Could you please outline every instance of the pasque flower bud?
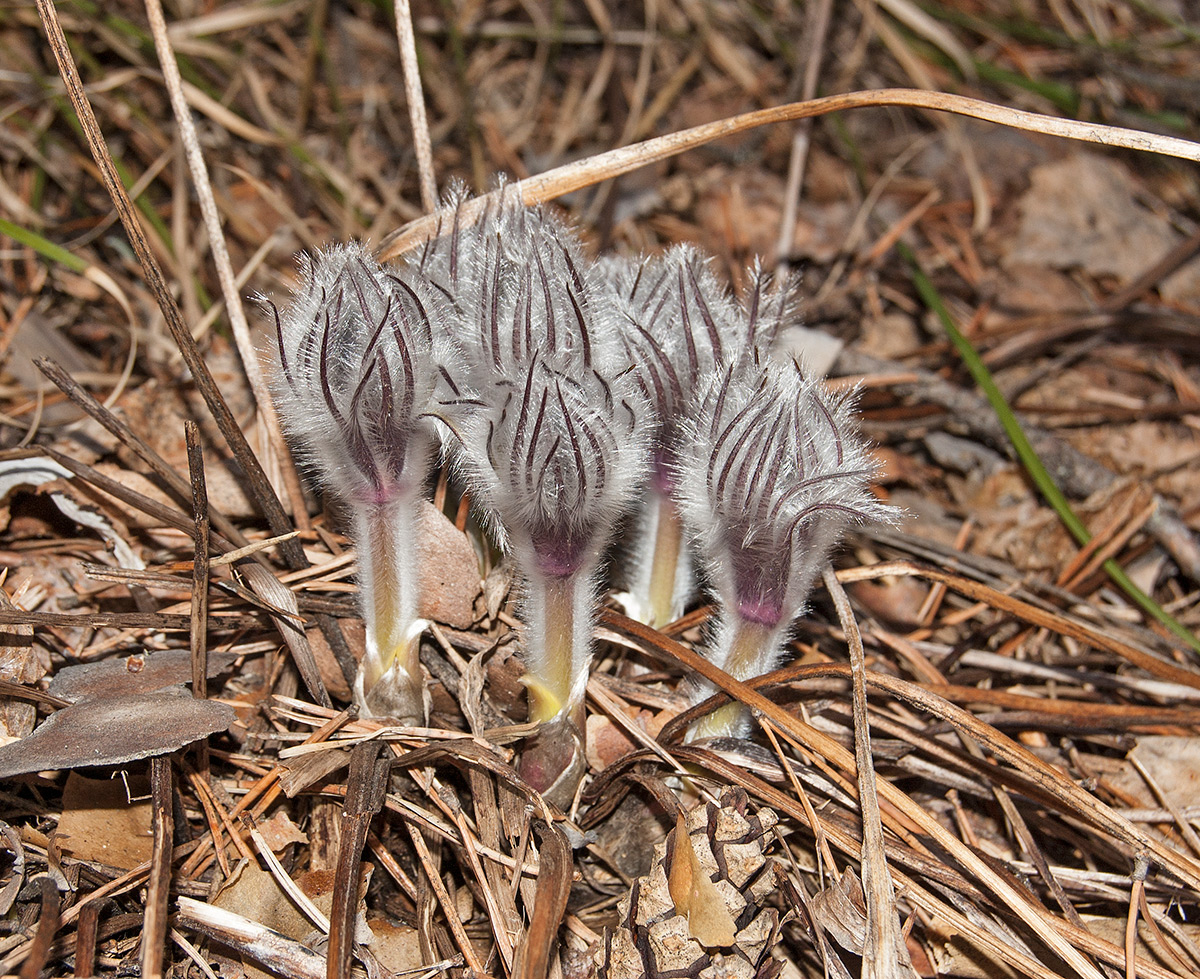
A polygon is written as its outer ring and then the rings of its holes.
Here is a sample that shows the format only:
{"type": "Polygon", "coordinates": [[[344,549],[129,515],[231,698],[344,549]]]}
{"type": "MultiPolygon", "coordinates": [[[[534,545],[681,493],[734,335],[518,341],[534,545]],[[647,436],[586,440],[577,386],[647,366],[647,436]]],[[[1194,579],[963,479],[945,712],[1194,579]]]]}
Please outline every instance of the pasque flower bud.
{"type": "Polygon", "coordinates": [[[379,266],[361,244],[338,245],[301,260],[300,284],[290,305],[281,312],[274,309],[277,334],[277,366],[274,389],[282,419],[322,482],[342,500],[353,516],[352,535],[358,550],[359,597],[366,625],[367,648],[355,686],[355,700],[369,715],[421,720],[425,715],[423,685],[418,656],[418,551],[415,538],[417,507],[438,448],[431,414],[447,346],[432,326],[443,299],[416,275],[379,266]]]}
{"type": "MultiPolygon", "coordinates": [[[[531,719],[549,724],[578,724],[590,662],[599,565],[617,521],[630,502],[645,469],[644,404],[630,373],[614,310],[602,301],[595,271],[584,261],[575,237],[561,222],[539,209],[507,207],[470,230],[457,231],[453,248],[443,242],[437,267],[448,268],[443,256],[471,254],[470,263],[455,265],[453,300],[460,313],[459,336],[465,363],[463,396],[445,406],[445,418],[460,446],[455,458],[497,540],[510,552],[523,579],[524,596],[521,609],[531,719]]],[[[523,758],[523,773],[543,790],[562,774],[539,761],[535,773],[523,758]]]]}
{"type": "MultiPolygon", "coordinates": [[[[810,590],[843,532],[851,525],[893,518],[894,512],[871,493],[869,484],[877,468],[852,420],[850,396],[830,394],[820,379],[806,376],[797,364],[747,358],[714,374],[699,389],[678,452],[677,470],[683,519],[701,554],[718,606],[718,618],[706,652],[711,660],[736,678],[744,680],[772,669],[781,657],[792,621],[804,610],[810,590]]],[[[741,733],[747,721],[739,705],[730,705],[705,718],[694,733],[700,736],[741,733]]],[[[710,687],[697,691],[697,700],[711,693],[710,687]]]]}
{"type": "Polygon", "coordinates": [[[679,616],[695,590],[696,578],[690,553],[684,541],[676,498],[676,455],[682,427],[703,379],[743,358],[762,355],[774,337],[786,307],[786,293],[768,302],[763,301],[764,277],[756,273],[746,307],[742,307],[713,273],[707,260],[692,246],[682,245],[655,259],[638,261],[609,259],[602,265],[607,286],[622,313],[623,336],[639,386],[652,408],[653,431],[649,480],[629,536],[626,575],[628,594],[622,597],[634,617],[660,628],[679,616]]]}

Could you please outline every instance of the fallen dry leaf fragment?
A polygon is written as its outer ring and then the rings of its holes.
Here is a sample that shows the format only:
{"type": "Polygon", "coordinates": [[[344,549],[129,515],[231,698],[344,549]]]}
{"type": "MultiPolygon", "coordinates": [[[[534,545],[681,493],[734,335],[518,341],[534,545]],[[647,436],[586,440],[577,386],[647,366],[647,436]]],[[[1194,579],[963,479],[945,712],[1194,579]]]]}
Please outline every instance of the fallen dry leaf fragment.
{"type": "Polygon", "coordinates": [[[677,912],[686,916],[691,936],[707,947],[727,947],[733,943],[736,933],[736,925],[721,895],[699,863],[688,832],[684,817],[681,812],[678,816],[672,843],[672,864],[668,882],[669,890],[677,912]]]}
{"type": "Polygon", "coordinates": [[[235,716],[233,709],[215,701],[198,700],[185,693],[159,692],[80,702],[56,712],[26,738],[0,747],[0,778],[46,770],[60,770],[91,766],[116,765],[170,752],[228,728],[235,716]]]}
{"type": "Polygon", "coordinates": [[[853,868],[847,868],[839,879],[819,891],[812,899],[812,914],[817,921],[839,946],[856,954],[862,954],[867,938],[867,922],[864,897],[861,885],[853,868]]]}
{"type": "MultiPolygon", "coordinates": [[[[189,650],[181,649],[111,658],[62,668],[55,674],[48,688],[49,694],[74,702],[82,700],[149,693],[189,682],[191,678],[191,655],[189,650]]],[[[225,671],[239,658],[238,654],[209,651],[207,676],[212,679],[225,671]]]]}
{"type": "Polygon", "coordinates": [[[457,528],[443,513],[427,502],[423,502],[419,512],[419,549],[421,556],[420,587],[422,616],[461,629],[469,628],[475,620],[474,604],[481,587],[478,559],[468,536],[457,528]]]}
{"type": "Polygon", "coordinates": [[[63,812],[53,839],[60,850],[80,860],[91,861],[124,870],[129,870],[149,860],[152,848],[152,808],[146,779],[91,779],[73,772],[68,776],[63,793],[63,812]]]}

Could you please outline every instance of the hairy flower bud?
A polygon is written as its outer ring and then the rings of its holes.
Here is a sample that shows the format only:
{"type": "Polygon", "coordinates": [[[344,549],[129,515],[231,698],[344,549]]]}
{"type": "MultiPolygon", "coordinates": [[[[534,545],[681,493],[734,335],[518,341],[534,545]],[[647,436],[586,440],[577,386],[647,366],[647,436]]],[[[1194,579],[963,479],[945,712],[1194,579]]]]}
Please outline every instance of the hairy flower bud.
{"type": "Polygon", "coordinates": [[[561,222],[537,208],[506,208],[458,234],[456,244],[439,246],[436,267],[447,268],[445,254],[472,254],[471,268],[458,267],[453,298],[459,317],[466,394],[445,404],[445,419],[460,444],[455,458],[496,538],[513,556],[525,582],[522,612],[531,718],[544,722],[569,720],[581,705],[589,667],[599,564],[618,519],[627,508],[645,470],[644,403],[631,376],[613,308],[603,302],[596,273],[583,259],[576,238],[561,222]]]}
{"type": "Polygon", "coordinates": [[[431,325],[442,301],[417,275],[381,267],[361,244],[345,244],[301,259],[301,284],[288,307],[274,316],[277,333],[277,366],[274,390],[282,418],[324,484],[345,501],[353,515],[352,535],[358,548],[360,601],[367,627],[367,649],[356,684],[356,701],[369,714],[419,719],[424,715],[422,680],[418,660],[418,553],[415,537],[416,508],[436,454],[437,441],[431,415],[447,346],[431,325]]]}
{"type": "Polygon", "coordinates": [[[622,597],[633,616],[660,628],[679,615],[697,587],[692,560],[683,538],[676,497],[675,462],[683,424],[703,379],[742,359],[763,356],[788,311],[787,290],[766,301],[768,278],[756,269],[746,304],[739,304],[712,271],[702,254],[685,244],[656,259],[640,261],[608,259],[603,266],[607,286],[622,313],[623,339],[633,366],[634,377],[652,408],[653,434],[650,477],[631,536],[626,573],[628,593],[622,597]]]}
{"type": "MultiPolygon", "coordinates": [[[[820,380],[805,375],[797,364],[744,360],[710,377],[698,392],[693,415],[681,441],[677,464],[682,516],[703,557],[721,612],[708,652],[709,659],[740,680],[768,671],[777,664],[792,621],[804,610],[810,590],[844,531],[851,525],[892,518],[894,511],[877,500],[868,487],[877,469],[852,421],[850,397],[830,394],[820,380]]],[[[729,733],[743,724],[736,710],[710,716],[700,730],[706,734],[729,733]]]]}

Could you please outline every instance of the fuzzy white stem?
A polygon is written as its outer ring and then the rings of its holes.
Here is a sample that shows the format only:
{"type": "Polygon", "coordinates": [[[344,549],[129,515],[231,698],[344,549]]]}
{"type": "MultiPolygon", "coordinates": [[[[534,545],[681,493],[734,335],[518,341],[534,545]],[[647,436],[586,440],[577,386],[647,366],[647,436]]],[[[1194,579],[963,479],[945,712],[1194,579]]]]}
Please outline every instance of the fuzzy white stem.
{"type": "Polygon", "coordinates": [[[661,628],[680,616],[695,587],[692,559],[684,537],[682,522],[675,501],[667,494],[653,487],[646,492],[629,555],[628,595],[623,596],[630,615],[656,628],[661,628]]]}
{"type": "MultiPolygon", "coordinates": [[[[768,671],[774,667],[779,658],[789,623],[784,622],[773,626],[744,619],[737,615],[725,614],[718,626],[708,657],[714,663],[736,679],[746,680],[768,671]]],[[[689,739],[724,736],[740,736],[747,732],[749,717],[741,703],[733,702],[712,712],[695,725],[689,739]]],[[[706,682],[692,699],[697,702],[710,696],[717,688],[706,682]]]]}
{"type": "Polygon", "coordinates": [[[401,498],[386,503],[365,505],[355,508],[354,533],[358,554],[358,579],[360,603],[366,627],[366,650],[355,686],[355,701],[367,716],[389,716],[420,721],[424,720],[423,679],[419,662],[419,637],[425,623],[418,618],[419,598],[419,558],[416,535],[417,508],[415,499],[401,498]]]}
{"type": "Polygon", "coordinates": [[[690,585],[690,571],[684,543],[681,521],[675,503],[665,494],[653,490],[650,503],[655,510],[653,549],[649,588],[650,625],[661,628],[676,618],[686,601],[686,593],[690,585]]]}
{"type": "Polygon", "coordinates": [[[583,697],[591,655],[591,636],[596,598],[593,568],[585,567],[570,576],[555,576],[532,574],[528,580],[523,618],[525,623],[526,671],[524,680],[529,692],[529,715],[532,722],[547,722],[564,712],[569,712],[583,697]]]}

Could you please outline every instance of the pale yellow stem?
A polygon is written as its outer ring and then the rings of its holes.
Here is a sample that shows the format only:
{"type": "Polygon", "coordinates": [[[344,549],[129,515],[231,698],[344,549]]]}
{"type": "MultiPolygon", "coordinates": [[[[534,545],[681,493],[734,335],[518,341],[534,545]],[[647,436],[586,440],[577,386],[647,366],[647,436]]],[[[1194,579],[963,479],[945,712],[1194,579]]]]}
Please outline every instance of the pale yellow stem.
{"type": "Polygon", "coordinates": [[[546,722],[558,715],[570,702],[576,673],[575,626],[577,589],[581,582],[578,575],[562,577],[549,577],[531,581],[527,617],[528,671],[525,680],[529,693],[529,719],[535,722],[546,722]]]}
{"type": "MultiPolygon", "coordinates": [[[[760,673],[763,661],[775,649],[778,639],[779,627],[738,619],[720,626],[728,639],[723,661],[718,663],[724,671],[739,680],[745,680],[760,673]]],[[[729,736],[737,732],[746,716],[746,710],[740,702],[734,701],[712,712],[695,725],[688,740],[729,736]]]]}
{"type": "Polygon", "coordinates": [[[674,619],[675,590],[682,540],[682,525],[673,502],[664,494],[656,494],[655,538],[650,577],[649,592],[650,626],[661,628],[674,619]]]}
{"type": "Polygon", "coordinates": [[[357,686],[361,690],[360,705],[377,715],[381,712],[400,717],[423,717],[422,676],[419,663],[418,564],[415,531],[415,506],[408,500],[390,503],[365,507],[356,516],[356,539],[359,569],[358,579],[360,598],[366,629],[366,649],[357,686]],[[376,689],[387,676],[388,694],[376,689]]]}

